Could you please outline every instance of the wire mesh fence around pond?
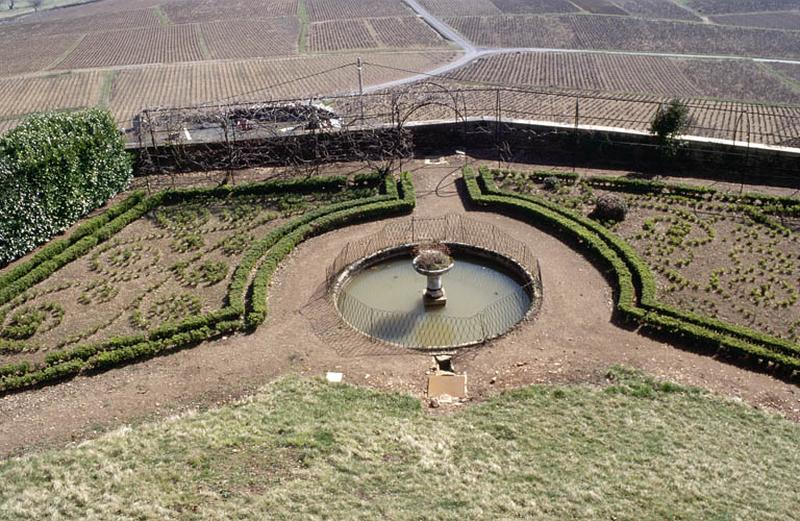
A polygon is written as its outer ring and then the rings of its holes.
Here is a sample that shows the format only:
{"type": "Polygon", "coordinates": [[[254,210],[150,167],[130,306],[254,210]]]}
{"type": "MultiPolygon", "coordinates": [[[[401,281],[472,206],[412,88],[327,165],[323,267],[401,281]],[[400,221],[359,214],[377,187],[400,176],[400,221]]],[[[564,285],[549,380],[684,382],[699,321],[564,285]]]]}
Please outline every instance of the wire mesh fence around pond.
{"type": "Polygon", "coordinates": [[[521,321],[532,317],[541,303],[542,287],[538,263],[530,250],[522,243],[506,235],[492,225],[454,215],[439,218],[410,220],[392,223],[376,234],[346,245],[328,269],[328,280],[338,312],[350,326],[372,338],[379,339],[394,345],[417,349],[453,348],[480,343],[501,335],[521,321]],[[411,264],[413,245],[426,242],[440,242],[451,246],[455,260],[455,267],[443,279],[448,304],[435,308],[426,307],[422,297],[426,279],[414,271],[411,264]]]}
{"type": "Polygon", "coordinates": [[[412,218],[408,220],[388,224],[380,232],[355,241],[348,242],[328,268],[326,274],[327,285],[330,290],[337,281],[337,277],[344,269],[359,260],[365,258],[382,250],[402,245],[429,242],[435,242],[470,245],[505,256],[524,268],[536,279],[540,281],[539,267],[538,262],[528,247],[523,243],[507,235],[494,225],[452,214],[436,218],[412,218]]]}

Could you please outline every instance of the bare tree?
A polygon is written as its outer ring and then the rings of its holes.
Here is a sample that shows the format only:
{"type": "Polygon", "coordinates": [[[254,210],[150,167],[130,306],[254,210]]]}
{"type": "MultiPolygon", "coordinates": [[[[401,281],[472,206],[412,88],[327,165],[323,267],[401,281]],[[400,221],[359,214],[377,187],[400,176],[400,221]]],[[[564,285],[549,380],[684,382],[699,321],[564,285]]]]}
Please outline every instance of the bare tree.
{"type": "Polygon", "coordinates": [[[44,2],[44,0],[32,0],[31,3],[31,4],[36,12],[41,8],[44,2]]]}

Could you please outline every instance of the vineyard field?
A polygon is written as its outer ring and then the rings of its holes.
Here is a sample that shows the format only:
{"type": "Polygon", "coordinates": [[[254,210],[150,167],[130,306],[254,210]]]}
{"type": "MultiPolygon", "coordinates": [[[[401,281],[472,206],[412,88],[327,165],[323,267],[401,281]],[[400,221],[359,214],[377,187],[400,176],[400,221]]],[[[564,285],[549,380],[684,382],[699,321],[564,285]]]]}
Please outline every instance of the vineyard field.
{"type": "Polygon", "coordinates": [[[797,0],[688,0],[687,2],[690,7],[698,11],[708,14],[742,13],[751,12],[776,11],[782,11],[794,9],[798,7],[797,0]]]}
{"type": "Polygon", "coordinates": [[[296,17],[287,17],[265,20],[216,22],[198,25],[212,59],[235,59],[290,55],[296,54],[299,31],[299,23],[296,17]]]}
{"type": "MultiPolygon", "coordinates": [[[[668,101],[670,97],[641,94],[593,95],[584,91],[539,89],[503,91],[500,100],[501,118],[533,120],[554,122],[569,126],[575,125],[576,98],[579,104],[579,124],[630,129],[648,133],[652,118],[659,105],[668,101]]],[[[749,123],[751,143],[797,146],[796,140],[800,132],[800,107],[772,106],[734,102],[703,100],[688,100],[691,124],[685,134],[722,139],[746,139],[746,129],[749,123]]],[[[496,90],[490,89],[465,92],[464,102],[468,108],[465,116],[494,116],[498,107],[496,90]]],[[[446,119],[454,117],[453,110],[442,106],[429,106],[414,115],[420,119],[446,119]]]]}
{"type": "Polygon", "coordinates": [[[180,0],[178,1],[164,2],[161,7],[172,23],[177,24],[226,20],[248,20],[268,18],[294,16],[297,12],[297,0],[270,0],[266,2],[262,0],[226,0],[223,7],[216,0],[180,0]]]}
{"type": "Polygon", "coordinates": [[[157,27],[161,24],[155,10],[151,8],[89,15],[77,17],[68,17],[62,20],[32,16],[23,18],[20,23],[0,25],[0,34],[7,36],[16,36],[21,38],[27,35],[48,36],[66,34],[81,34],[85,33],[144,27],[157,27]]]}
{"type": "Polygon", "coordinates": [[[452,16],[453,13],[458,13],[463,16],[472,16],[495,15],[503,13],[491,0],[420,0],[420,4],[433,14],[439,16],[452,16]]]}
{"type": "Polygon", "coordinates": [[[612,3],[606,0],[572,0],[570,1],[585,11],[593,14],[614,15],[627,15],[628,13],[612,3]]]}
{"type": "Polygon", "coordinates": [[[552,86],[585,90],[628,92],[653,92],[666,95],[673,93],[684,95],[693,94],[695,89],[671,61],[655,57],[608,55],[588,55],[569,53],[525,53],[521,54],[507,54],[485,57],[459,70],[453,77],[461,81],[477,81],[498,84],[529,86],[552,86]]]}
{"type": "Polygon", "coordinates": [[[370,19],[366,22],[371,25],[383,47],[396,48],[416,48],[433,47],[445,45],[445,43],[433,29],[417,17],[395,17],[393,18],[380,18],[370,19]]]}
{"type": "Polygon", "coordinates": [[[700,60],[675,60],[681,71],[698,89],[697,96],[729,99],[796,104],[800,102],[800,84],[795,89],[766,68],[755,63],[742,61],[700,60]]]}
{"type": "Polygon", "coordinates": [[[56,67],[60,69],[74,69],[135,64],[175,62],[205,59],[197,27],[191,25],[175,26],[109,32],[91,33],[85,37],[74,51],[56,67]]]}
{"type": "Polygon", "coordinates": [[[798,88],[800,88],[800,65],[793,64],[779,63],[772,63],[768,66],[790,80],[798,84],[798,88]]]}
{"type": "MultiPolygon", "coordinates": [[[[578,12],[579,10],[574,3],[564,0],[492,0],[502,13],[511,14],[533,14],[556,13],[565,13],[578,12]]],[[[450,12],[462,12],[459,8],[450,12]]]]}
{"type": "MultiPolygon", "coordinates": [[[[146,107],[191,105],[217,101],[280,99],[357,91],[356,55],[341,55],[173,65],[124,70],[117,73],[111,95],[110,108],[116,119],[128,126],[132,117],[146,107]],[[346,65],[353,65],[323,74],[327,69],[346,65]],[[321,75],[289,83],[294,78],[303,78],[315,74],[321,75]]],[[[454,58],[456,53],[443,51],[406,53],[372,53],[363,57],[369,62],[396,67],[407,67],[419,70],[431,69],[454,58]]],[[[405,75],[401,72],[369,66],[364,67],[364,80],[366,86],[398,79],[405,75]]]]}
{"type": "Polygon", "coordinates": [[[800,11],[788,12],[754,13],[740,14],[722,15],[710,17],[714,22],[720,24],[746,27],[767,28],[800,31],[800,11]]]}
{"type": "Polygon", "coordinates": [[[650,19],[663,19],[693,21],[699,22],[701,19],[688,10],[681,7],[675,2],[660,0],[614,0],[614,3],[629,13],[634,16],[650,19]]]}
{"type": "Polygon", "coordinates": [[[367,17],[410,16],[414,14],[401,0],[370,0],[366,6],[362,0],[305,0],[306,8],[311,21],[319,21],[363,18],[367,17]]]}
{"type": "Polygon", "coordinates": [[[312,51],[336,51],[350,49],[365,49],[378,47],[378,40],[364,19],[358,20],[335,20],[310,24],[308,48],[312,51]]]}
{"type": "Polygon", "coordinates": [[[447,44],[429,26],[416,17],[391,17],[385,18],[346,20],[335,20],[311,24],[309,35],[309,49],[313,51],[336,51],[352,49],[383,48],[426,48],[442,46],[447,44]]]}
{"type": "Polygon", "coordinates": [[[61,109],[82,108],[96,105],[100,99],[104,75],[95,71],[78,73],[65,73],[57,75],[40,77],[0,79],[0,91],[7,94],[0,97],[0,114],[5,118],[51,109],[61,109]]]}
{"type": "Polygon", "coordinates": [[[477,45],[500,47],[537,47],[689,53],[777,57],[796,59],[800,56],[800,32],[718,26],[671,21],[651,20],[622,17],[560,15],[556,16],[520,15],[516,16],[470,17],[446,18],[447,22],[477,45]]]}
{"type": "Polygon", "coordinates": [[[570,53],[525,53],[497,55],[485,57],[457,71],[452,77],[459,81],[484,82],[503,85],[548,86],[610,92],[645,93],[691,97],[705,97],[746,100],[763,102],[800,103],[800,87],[794,90],[780,78],[754,63],[736,60],[687,60],[648,56],[631,56],[602,54],[586,55],[570,53]]]}
{"type": "Polygon", "coordinates": [[[7,76],[43,70],[54,63],[59,61],[66,53],[81,41],[81,35],[61,35],[31,38],[27,40],[25,45],[19,45],[15,36],[7,37],[0,32],[0,46],[3,50],[3,58],[0,62],[0,76],[7,76]]]}
{"type": "Polygon", "coordinates": [[[65,21],[77,18],[82,18],[95,15],[112,16],[117,13],[146,9],[151,9],[164,3],[166,0],[96,0],[94,1],[89,1],[56,9],[50,9],[26,15],[18,19],[24,23],[31,21],[40,22],[65,21]]]}

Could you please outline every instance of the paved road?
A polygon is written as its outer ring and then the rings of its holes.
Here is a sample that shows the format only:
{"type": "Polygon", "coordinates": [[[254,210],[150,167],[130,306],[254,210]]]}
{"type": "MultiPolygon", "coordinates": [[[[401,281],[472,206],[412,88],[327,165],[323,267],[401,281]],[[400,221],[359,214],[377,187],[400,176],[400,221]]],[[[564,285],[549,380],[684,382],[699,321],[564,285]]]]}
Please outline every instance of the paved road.
{"type": "Polygon", "coordinates": [[[380,84],[370,86],[363,89],[366,93],[379,91],[419,81],[438,76],[445,76],[449,73],[481,57],[490,55],[523,52],[552,52],[586,54],[601,54],[639,56],[654,56],[672,58],[734,59],[765,63],[780,63],[800,65],[800,60],[793,60],[740,56],[704,54],[690,54],[658,52],[622,51],[601,51],[597,50],[529,47],[491,48],[477,47],[470,41],[427,10],[416,0],[403,0],[421,18],[444,38],[462,50],[463,54],[457,59],[427,72],[380,84]]]}

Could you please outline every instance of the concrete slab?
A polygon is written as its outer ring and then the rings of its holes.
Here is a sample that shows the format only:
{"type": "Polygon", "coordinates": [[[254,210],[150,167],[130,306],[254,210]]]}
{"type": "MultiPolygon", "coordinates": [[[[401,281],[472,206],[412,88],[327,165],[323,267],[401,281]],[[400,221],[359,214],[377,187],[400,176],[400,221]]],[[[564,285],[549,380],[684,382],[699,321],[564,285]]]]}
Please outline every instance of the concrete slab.
{"type": "Polygon", "coordinates": [[[434,398],[446,395],[455,398],[467,398],[467,377],[465,374],[461,375],[449,374],[435,374],[429,376],[427,393],[429,398],[434,398]]]}

